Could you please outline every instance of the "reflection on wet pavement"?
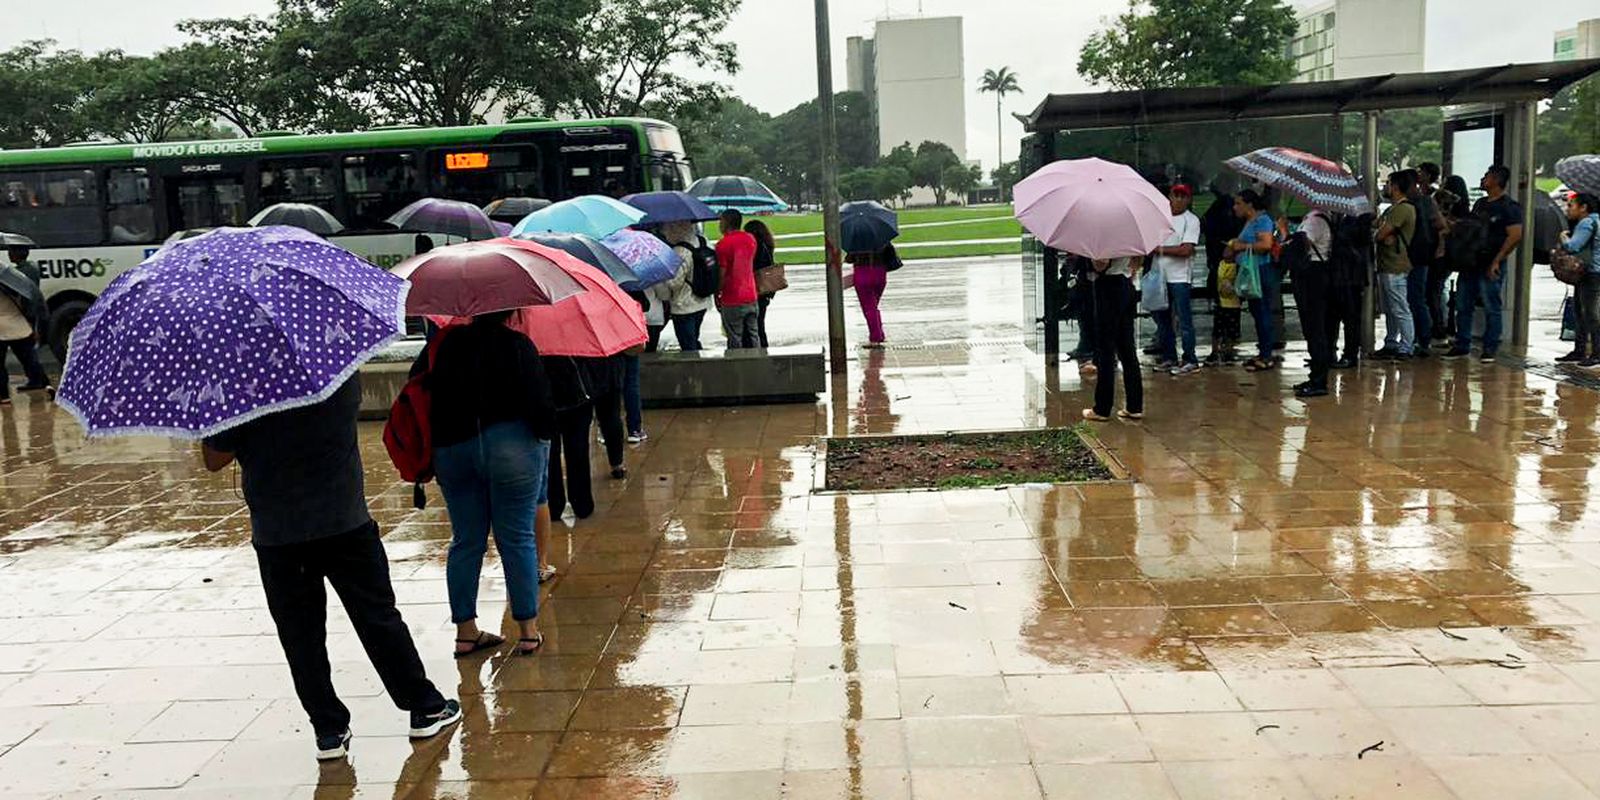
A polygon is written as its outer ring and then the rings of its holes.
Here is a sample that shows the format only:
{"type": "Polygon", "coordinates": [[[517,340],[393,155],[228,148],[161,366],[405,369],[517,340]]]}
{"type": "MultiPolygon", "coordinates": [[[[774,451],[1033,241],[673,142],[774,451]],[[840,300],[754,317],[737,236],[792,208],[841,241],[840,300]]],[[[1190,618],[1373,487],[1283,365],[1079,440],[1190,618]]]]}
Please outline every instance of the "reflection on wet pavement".
{"type": "MultiPolygon", "coordinates": [[[[385,530],[397,594],[435,680],[459,688],[466,719],[451,736],[413,745],[341,613],[329,625],[335,681],[356,716],[350,763],[319,767],[265,608],[234,475],[205,475],[185,446],[146,441],[87,444],[65,414],[27,398],[0,412],[0,772],[0,797],[742,798],[1588,797],[1600,784],[1600,504],[1589,495],[1600,447],[1600,394],[1520,371],[1460,361],[1340,374],[1336,397],[1305,403],[1286,395],[1298,376],[1208,370],[1184,380],[1150,377],[1150,417],[1143,425],[1105,424],[1098,433],[1137,480],[1093,485],[845,496],[816,494],[816,436],[1069,424],[1088,397],[1074,370],[1047,371],[1011,337],[861,352],[846,379],[816,405],[651,412],[627,482],[598,481],[602,513],[556,531],[558,577],[541,607],[549,642],[539,657],[452,660],[443,566],[449,531],[441,502],[417,512],[386,462],[375,425],[362,429],[373,510],[385,530]]],[[[485,567],[485,602],[505,597],[496,563],[485,567]]],[[[949,303],[1000,313],[966,290],[945,292],[949,303]]]]}

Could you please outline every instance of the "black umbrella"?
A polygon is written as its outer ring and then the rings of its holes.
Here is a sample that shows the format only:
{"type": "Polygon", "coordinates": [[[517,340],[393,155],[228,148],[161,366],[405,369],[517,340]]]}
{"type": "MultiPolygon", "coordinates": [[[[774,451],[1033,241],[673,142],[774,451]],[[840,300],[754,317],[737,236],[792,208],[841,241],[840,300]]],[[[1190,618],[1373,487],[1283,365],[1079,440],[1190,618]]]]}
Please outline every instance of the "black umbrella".
{"type": "Polygon", "coordinates": [[[848,253],[859,252],[877,252],[899,235],[897,217],[893,211],[874,201],[860,201],[843,204],[840,209],[842,250],[848,253]]]}
{"type": "Polygon", "coordinates": [[[7,248],[16,247],[34,248],[38,245],[30,238],[21,234],[5,232],[0,232],[0,245],[7,248]]]}
{"type": "Polygon", "coordinates": [[[550,200],[540,198],[519,196],[497,199],[483,206],[483,210],[492,220],[510,223],[514,225],[527,215],[552,205],[550,200]]]}
{"type": "Polygon", "coordinates": [[[18,299],[20,307],[26,317],[37,326],[43,321],[46,306],[45,299],[40,288],[25,274],[12,266],[0,266],[0,294],[18,299]]]}
{"type": "Polygon", "coordinates": [[[299,203],[279,203],[267,207],[249,220],[250,226],[284,225],[297,227],[322,236],[328,236],[344,230],[344,225],[325,209],[311,204],[299,203]]]}
{"type": "Polygon", "coordinates": [[[639,276],[620,258],[602,243],[588,236],[581,234],[533,233],[516,237],[561,250],[602,271],[626,291],[636,291],[640,282],[639,276]]]}

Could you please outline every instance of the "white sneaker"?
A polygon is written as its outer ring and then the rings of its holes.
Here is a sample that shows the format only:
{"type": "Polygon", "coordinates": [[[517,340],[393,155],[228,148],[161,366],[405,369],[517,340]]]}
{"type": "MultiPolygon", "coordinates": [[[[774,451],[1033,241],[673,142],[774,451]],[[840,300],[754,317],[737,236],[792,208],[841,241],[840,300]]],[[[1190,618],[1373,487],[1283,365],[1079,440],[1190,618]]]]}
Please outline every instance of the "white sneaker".
{"type": "Polygon", "coordinates": [[[649,438],[647,433],[641,430],[641,431],[630,433],[627,436],[627,442],[631,444],[639,444],[649,438]]]}
{"type": "Polygon", "coordinates": [[[1171,370],[1174,376],[1181,376],[1191,374],[1200,371],[1202,368],[1199,363],[1187,362],[1171,370]]]}

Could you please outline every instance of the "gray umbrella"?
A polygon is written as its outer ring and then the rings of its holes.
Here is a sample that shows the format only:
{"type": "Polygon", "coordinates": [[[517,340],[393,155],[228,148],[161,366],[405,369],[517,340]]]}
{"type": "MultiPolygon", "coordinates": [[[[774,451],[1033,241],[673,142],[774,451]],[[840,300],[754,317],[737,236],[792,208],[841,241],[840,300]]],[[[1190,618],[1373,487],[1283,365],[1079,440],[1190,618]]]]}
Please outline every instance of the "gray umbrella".
{"type": "Polygon", "coordinates": [[[41,324],[45,316],[46,302],[41,290],[29,277],[19,270],[10,266],[0,266],[0,295],[17,298],[24,314],[36,326],[41,324]]]}
{"type": "Polygon", "coordinates": [[[542,198],[526,197],[504,197],[493,201],[482,207],[486,214],[493,220],[515,224],[528,215],[551,205],[551,201],[542,198]]]}
{"type": "Polygon", "coordinates": [[[1555,167],[1555,173],[1567,186],[1577,192],[1600,193],[1600,155],[1586,154],[1572,156],[1559,160],[1555,167]]]}
{"type": "Polygon", "coordinates": [[[311,204],[299,203],[278,203],[264,209],[248,221],[251,226],[282,225],[294,226],[322,236],[330,235],[344,230],[344,225],[325,209],[311,204]]]}
{"type": "Polygon", "coordinates": [[[33,248],[38,246],[31,238],[21,234],[6,232],[0,232],[0,245],[7,248],[14,247],[22,247],[33,248]]]}

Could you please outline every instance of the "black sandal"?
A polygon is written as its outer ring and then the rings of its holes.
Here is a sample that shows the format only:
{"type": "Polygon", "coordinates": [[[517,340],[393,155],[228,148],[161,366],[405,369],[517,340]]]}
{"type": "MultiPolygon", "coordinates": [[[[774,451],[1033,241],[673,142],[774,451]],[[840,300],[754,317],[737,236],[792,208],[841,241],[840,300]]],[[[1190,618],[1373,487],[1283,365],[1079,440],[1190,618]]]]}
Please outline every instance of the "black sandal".
{"type": "Polygon", "coordinates": [[[519,644],[514,653],[520,656],[530,656],[535,654],[541,650],[545,640],[545,636],[542,632],[535,637],[523,637],[519,639],[519,644]],[[533,642],[533,646],[525,648],[522,644],[533,642]]]}
{"type": "Polygon", "coordinates": [[[504,644],[505,638],[485,631],[481,631],[475,639],[457,639],[455,644],[469,644],[473,646],[466,651],[456,650],[453,655],[457,659],[472,655],[481,651],[494,648],[504,644]]]}

